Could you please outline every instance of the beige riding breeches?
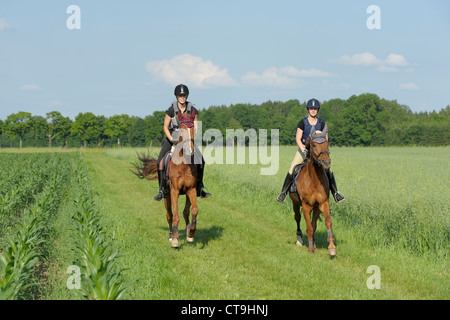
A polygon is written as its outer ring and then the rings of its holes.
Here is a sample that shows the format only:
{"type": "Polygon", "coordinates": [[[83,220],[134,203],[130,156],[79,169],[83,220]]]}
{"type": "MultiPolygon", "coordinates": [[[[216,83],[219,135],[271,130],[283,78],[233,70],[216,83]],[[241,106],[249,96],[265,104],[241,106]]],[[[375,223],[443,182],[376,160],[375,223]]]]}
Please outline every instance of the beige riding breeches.
{"type": "Polygon", "coordinates": [[[300,164],[306,160],[306,159],[303,153],[302,153],[300,148],[298,148],[298,149],[291,164],[289,171],[289,174],[292,174],[293,172],[294,167],[299,164],[300,164]]]}

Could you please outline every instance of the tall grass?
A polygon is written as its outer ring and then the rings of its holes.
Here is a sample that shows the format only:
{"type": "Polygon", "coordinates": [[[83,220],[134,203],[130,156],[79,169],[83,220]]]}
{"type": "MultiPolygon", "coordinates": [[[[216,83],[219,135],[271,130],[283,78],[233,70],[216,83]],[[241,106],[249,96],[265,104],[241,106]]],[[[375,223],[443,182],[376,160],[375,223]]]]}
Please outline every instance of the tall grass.
{"type": "Polygon", "coordinates": [[[345,148],[336,150],[333,160],[336,164],[334,169],[340,186],[348,198],[344,203],[332,206],[336,217],[348,227],[352,228],[360,241],[374,246],[391,246],[405,249],[416,255],[428,255],[448,260],[450,244],[450,191],[450,173],[449,168],[450,148],[379,148],[357,149],[345,148]]]}

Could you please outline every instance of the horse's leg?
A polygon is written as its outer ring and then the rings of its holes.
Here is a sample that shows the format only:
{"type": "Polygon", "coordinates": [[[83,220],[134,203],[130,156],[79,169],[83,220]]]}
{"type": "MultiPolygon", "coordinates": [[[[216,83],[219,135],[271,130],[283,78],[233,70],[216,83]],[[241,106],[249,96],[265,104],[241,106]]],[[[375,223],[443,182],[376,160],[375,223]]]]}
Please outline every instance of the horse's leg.
{"type": "Polygon", "coordinates": [[[312,224],[313,230],[313,241],[314,247],[316,250],[315,235],[316,230],[317,226],[317,221],[320,216],[320,210],[316,207],[314,207],[313,210],[312,224]]]}
{"type": "Polygon", "coordinates": [[[301,230],[300,227],[301,216],[300,209],[300,203],[293,201],[293,209],[295,213],[295,218],[297,225],[297,230],[296,234],[297,236],[297,240],[296,244],[300,246],[303,246],[303,238],[302,240],[303,235],[301,230]]]}
{"type": "Polygon", "coordinates": [[[187,238],[188,242],[192,242],[194,241],[194,237],[196,230],[197,217],[198,213],[197,200],[197,193],[196,188],[190,188],[186,193],[187,196],[192,206],[192,213],[191,211],[192,218],[192,222],[188,225],[187,232],[187,238]]]}
{"type": "Polygon", "coordinates": [[[304,215],[307,228],[306,232],[308,237],[308,251],[313,254],[315,250],[313,240],[314,231],[311,222],[311,215],[312,207],[304,203],[302,205],[302,210],[304,215]]]}
{"type": "Polygon", "coordinates": [[[335,243],[334,245],[335,239],[332,230],[332,222],[330,214],[330,210],[329,201],[326,201],[319,206],[320,211],[323,213],[327,230],[328,236],[328,244],[329,242],[328,250],[328,254],[331,256],[335,256],[337,253],[335,243]]]}
{"type": "Polygon", "coordinates": [[[192,242],[194,240],[190,237],[189,236],[189,231],[190,227],[189,218],[191,203],[189,198],[186,193],[186,200],[185,207],[183,211],[183,215],[185,220],[186,228],[186,239],[188,242],[192,242]]]}
{"type": "Polygon", "coordinates": [[[172,248],[179,248],[178,235],[178,227],[180,218],[179,216],[178,209],[178,205],[179,191],[171,188],[170,194],[171,202],[173,213],[173,233],[172,244],[172,248]]]}
{"type": "Polygon", "coordinates": [[[186,226],[189,224],[189,218],[191,203],[188,196],[186,194],[186,199],[185,206],[183,212],[183,216],[185,220],[186,226]]]}
{"type": "Polygon", "coordinates": [[[173,215],[171,205],[171,201],[169,193],[166,198],[164,200],[166,209],[167,219],[169,226],[169,241],[172,241],[173,234],[172,223],[173,215]]]}

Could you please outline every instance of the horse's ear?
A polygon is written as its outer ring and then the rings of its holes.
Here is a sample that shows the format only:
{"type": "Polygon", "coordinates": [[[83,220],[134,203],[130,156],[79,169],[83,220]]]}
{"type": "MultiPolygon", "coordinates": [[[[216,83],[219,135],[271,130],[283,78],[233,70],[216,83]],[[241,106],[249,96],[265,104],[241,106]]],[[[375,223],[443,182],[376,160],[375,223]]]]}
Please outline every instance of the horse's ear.
{"type": "Polygon", "coordinates": [[[313,136],[314,135],[316,130],[315,127],[316,126],[312,126],[310,133],[310,136],[313,136]]]}
{"type": "Polygon", "coordinates": [[[305,147],[308,151],[310,149],[311,137],[310,135],[309,138],[308,136],[305,142],[305,147]]]}

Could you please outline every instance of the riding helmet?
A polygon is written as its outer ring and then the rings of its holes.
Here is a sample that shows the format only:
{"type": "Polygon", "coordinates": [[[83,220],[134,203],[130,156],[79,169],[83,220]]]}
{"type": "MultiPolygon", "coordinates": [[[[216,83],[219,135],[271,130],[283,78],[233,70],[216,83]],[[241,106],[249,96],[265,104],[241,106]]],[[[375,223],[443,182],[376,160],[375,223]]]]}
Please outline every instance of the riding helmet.
{"type": "Polygon", "coordinates": [[[320,102],[316,99],[312,98],[314,99],[311,99],[307,102],[306,107],[307,109],[311,108],[315,108],[320,109],[320,102]]]}
{"type": "Polygon", "coordinates": [[[183,84],[180,84],[175,87],[174,94],[175,96],[186,95],[186,98],[189,94],[189,90],[187,86],[183,84]]]}

